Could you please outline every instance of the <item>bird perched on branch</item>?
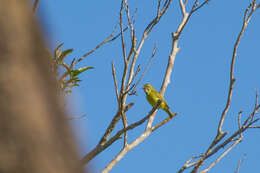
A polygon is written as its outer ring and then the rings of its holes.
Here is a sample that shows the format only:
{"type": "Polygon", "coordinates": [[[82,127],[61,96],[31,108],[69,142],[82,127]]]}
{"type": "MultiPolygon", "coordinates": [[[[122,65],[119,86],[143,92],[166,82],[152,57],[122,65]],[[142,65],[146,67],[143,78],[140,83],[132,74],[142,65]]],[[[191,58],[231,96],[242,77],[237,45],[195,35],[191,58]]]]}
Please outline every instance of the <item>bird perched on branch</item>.
{"type": "Polygon", "coordinates": [[[161,109],[162,109],[171,117],[175,116],[169,111],[169,107],[167,103],[161,94],[155,90],[151,84],[146,84],[141,88],[143,88],[146,95],[147,100],[153,107],[157,104],[160,99],[161,103],[158,108],[161,109]]]}

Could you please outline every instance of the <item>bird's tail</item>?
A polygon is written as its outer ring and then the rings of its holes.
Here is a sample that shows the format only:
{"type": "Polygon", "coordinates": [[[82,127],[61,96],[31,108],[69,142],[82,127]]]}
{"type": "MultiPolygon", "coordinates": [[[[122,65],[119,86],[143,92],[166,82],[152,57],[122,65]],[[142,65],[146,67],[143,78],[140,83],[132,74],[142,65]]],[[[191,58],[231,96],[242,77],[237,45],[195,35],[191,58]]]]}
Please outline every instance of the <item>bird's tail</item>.
{"type": "Polygon", "coordinates": [[[176,116],[176,113],[174,113],[174,114],[169,111],[169,109],[165,109],[165,111],[169,116],[169,117],[173,118],[172,117],[176,116]]]}

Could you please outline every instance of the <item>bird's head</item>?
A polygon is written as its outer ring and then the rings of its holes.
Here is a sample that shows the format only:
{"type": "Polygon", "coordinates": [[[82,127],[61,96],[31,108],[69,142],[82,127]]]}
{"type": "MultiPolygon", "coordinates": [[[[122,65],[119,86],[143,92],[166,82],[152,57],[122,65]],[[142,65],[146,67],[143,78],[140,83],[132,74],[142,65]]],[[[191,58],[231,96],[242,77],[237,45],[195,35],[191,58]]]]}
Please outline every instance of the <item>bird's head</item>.
{"type": "Polygon", "coordinates": [[[145,93],[148,94],[152,91],[153,88],[151,84],[146,84],[141,88],[143,88],[145,93]]]}

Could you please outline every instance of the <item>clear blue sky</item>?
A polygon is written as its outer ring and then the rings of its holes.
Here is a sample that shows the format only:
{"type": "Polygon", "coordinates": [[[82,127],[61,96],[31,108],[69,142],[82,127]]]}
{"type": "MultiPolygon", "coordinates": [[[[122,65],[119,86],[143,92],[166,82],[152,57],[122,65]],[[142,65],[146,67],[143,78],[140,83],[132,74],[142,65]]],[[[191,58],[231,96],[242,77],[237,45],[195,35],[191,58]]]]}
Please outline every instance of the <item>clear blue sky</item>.
{"type": "MultiPolygon", "coordinates": [[[[146,140],[130,152],[112,169],[112,173],[153,172],[176,172],[190,157],[204,152],[215,135],[220,115],[226,102],[229,80],[229,69],[234,43],[240,30],[244,11],[251,0],[238,1],[234,0],[212,0],[211,2],[192,16],[180,39],[179,45],[181,49],[177,56],[170,84],[167,89],[165,97],[172,111],[176,111],[180,114],[169,123],[155,132],[146,140]]],[[[117,105],[111,72],[111,62],[114,60],[118,79],[121,77],[123,60],[120,44],[120,39],[102,47],[82,62],[79,66],[92,66],[96,68],[88,71],[80,77],[83,79],[81,86],[74,89],[72,95],[68,98],[70,115],[87,114],[87,118],[71,121],[76,136],[79,143],[81,157],[95,146],[117,110],[117,105]]],[[[111,1],[105,0],[93,1],[79,0],[75,1],[67,0],[40,0],[38,11],[46,37],[46,41],[52,50],[59,44],[64,42],[64,48],[74,48],[71,58],[79,57],[93,48],[110,34],[118,20],[120,5],[120,1],[111,1]]],[[[237,129],[237,114],[240,110],[244,110],[243,119],[252,111],[255,100],[255,87],[260,93],[260,57],[259,53],[260,37],[259,31],[260,25],[260,9],[254,15],[243,37],[239,46],[235,68],[235,74],[236,80],[231,107],[224,124],[224,130],[230,133],[237,129]]],[[[137,63],[144,66],[151,54],[154,43],[158,43],[158,51],[137,91],[138,96],[129,96],[127,102],[135,102],[134,106],[127,114],[129,123],[138,120],[148,113],[151,107],[146,101],[141,86],[149,81],[158,90],[161,84],[171,46],[171,38],[170,33],[175,31],[180,19],[180,11],[178,2],[174,0],[168,11],[146,41],[137,63]]],[[[240,169],[240,173],[259,171],[260,153],[259,147],[260,139],[260,129],[251,129],[244,134],[244,140],[238,145],[210,171],[211,173],[228,172],[234,172],[240,159],[246,154],[246,158],[240,169]]],[[[129,2],[132,13],[138,7],[135,26],[139,40],[145,27],[155,14],[157,1],[144,1],[134,0],[129,2]]],[[[92,160],[90,164],[93,172],[100,172],[122,147],[122,139],[92,160]]],[[[144,125],[131,134],[130,141],[144,130],[144,125]]],[[[167,116],[162,110],[157,113],[157,122],[167,116]]],[[[117,129],[123,128],[121,123],[117,129]]]]}

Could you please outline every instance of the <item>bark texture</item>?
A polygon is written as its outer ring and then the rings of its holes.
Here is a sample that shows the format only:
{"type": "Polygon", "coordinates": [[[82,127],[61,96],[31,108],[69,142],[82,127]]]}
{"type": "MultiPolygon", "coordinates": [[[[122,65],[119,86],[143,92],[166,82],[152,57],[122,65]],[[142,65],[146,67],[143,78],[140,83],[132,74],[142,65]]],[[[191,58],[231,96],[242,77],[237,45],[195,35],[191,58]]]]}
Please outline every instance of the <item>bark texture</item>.
{"type": "Polygon", "coordinates": [[[74,173],[78,173],[82,172],[78,165],[79,160],[71,131],[65,118],[65,113],[62,101],[59,97],[55,78],[50,70],[50,59],[34,19],[31,7],[26,0],[0,0],[0,98],[0,172],[17,173],[74,173]]]}

